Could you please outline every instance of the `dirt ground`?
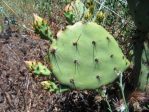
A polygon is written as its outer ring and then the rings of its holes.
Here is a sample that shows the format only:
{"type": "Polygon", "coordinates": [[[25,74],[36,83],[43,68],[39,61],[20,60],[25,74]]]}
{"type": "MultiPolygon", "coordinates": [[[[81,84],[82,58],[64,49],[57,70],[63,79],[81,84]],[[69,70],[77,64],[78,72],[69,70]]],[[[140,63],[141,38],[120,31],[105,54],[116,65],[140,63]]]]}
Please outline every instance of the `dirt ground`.
{"type": "Polygon", "coordinates": [[[40,84],[41,81],[49,79],[48,77],[43,77],[35,78],[32,73],[30,73],[24,62],[24,61],[28,60],[32,60],[34,59],[43,62],[43,60],[46,55],[48,46],[48,42],[40,39],[36,39],[32,38],[24,33],[13,33],[10,35],[0,35],[0,112],[84,112],[82,111],[87,112],[99,111],[100,108],[99,103],[96,102],[94,98],[97,94],[92,92],[86,92],[88,91],[80,92],[74,91],[66,93],[60,94],[52,94],[49,92],[45,90],[43,90],[40,84]]]}

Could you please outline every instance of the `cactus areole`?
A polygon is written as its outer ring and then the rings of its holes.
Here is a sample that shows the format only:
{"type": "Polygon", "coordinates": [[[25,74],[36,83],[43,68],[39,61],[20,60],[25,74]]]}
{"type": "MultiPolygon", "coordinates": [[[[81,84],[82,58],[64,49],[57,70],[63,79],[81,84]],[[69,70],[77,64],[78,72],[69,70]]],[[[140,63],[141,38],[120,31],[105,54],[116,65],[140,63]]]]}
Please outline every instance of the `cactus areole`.
{"type": "Polygon", "coordinates": [[[95,89],[100,87],[100,86],[108,84],[113,82],[118,76],[117,75],[118,70],[122,72],[129,66],[129,62],[125,57],[117,43],[115,39],[102,27],[93,22],[84,23],[80,22],[78,22],[71,26],[67,26],[65,30],[62,31],[62,30],[58,32],[57,36],[57,40],[55,40],[52,44],[50,48],[51,52],[50,53],[50,59],[52,66],[52,70],[54,74],[57,78],[62,84],[70,86],[71,88],[82,89],[95,89]]]}

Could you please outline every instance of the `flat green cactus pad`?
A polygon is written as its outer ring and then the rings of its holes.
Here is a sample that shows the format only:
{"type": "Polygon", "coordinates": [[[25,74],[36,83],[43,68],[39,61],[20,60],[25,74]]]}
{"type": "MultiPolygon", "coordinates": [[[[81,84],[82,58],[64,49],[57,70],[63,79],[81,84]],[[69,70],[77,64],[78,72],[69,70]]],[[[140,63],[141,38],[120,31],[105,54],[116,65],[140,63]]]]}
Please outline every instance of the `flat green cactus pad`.
{"type": "Polygon", "coordinates": [[[112,82],[118,77],[116,72],[119,71],[123,72],[129,65],[129,61],[126,59],[114,38],[101,26],[100,26],[93,22],[84,23],[80,22],[78,22],[71,26],[67,26],[67,27],[64,31],[60,31],[57,35],[57,39],[51,46],[50,51],[51,49],[51,53],[50,55],[53,72],[54,74],[62,84],[67,85],[73,88],[82,89],[94,89],[112,82]]]}
{"type": "Polygon", "coordinates": [[[148,43],[144,43],[144,47],[145,47],[143,51],[142,58],[141,73],[139,79],[139,87],[141,90],[145,90],[148,85],[149,87],[149,44],[148,43]]]}

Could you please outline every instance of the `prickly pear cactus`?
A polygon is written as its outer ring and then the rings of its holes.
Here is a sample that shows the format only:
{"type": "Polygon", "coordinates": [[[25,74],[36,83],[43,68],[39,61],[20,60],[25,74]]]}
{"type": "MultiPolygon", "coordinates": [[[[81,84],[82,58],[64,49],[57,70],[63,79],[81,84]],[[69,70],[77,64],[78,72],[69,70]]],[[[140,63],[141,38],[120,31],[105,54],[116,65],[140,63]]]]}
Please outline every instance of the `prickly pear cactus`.
{"type": "Polygon", "coordinates": [[[149,44],[146,42],[144,41],[148,41],[146,37],[149,37],[147,36],[146,36],[149,31],[149,1],[147,0],[127,0],[130,10],[134,19],[135,25],[136,23],[137,30],[136,34],[139,38],[134,37],[135,43],[133,44],[134,48],[134,54],[135,52],[134,59],[136,59],[132,62],[134,62],[134,68],[133,70],[135,74],[133,74],[132,79],[134,79],[136,80],[134,84],[138,84],[138,78],[139,80],[139,89],[144,90],[148,86],[149,82],[148,77],[149,79],[149,48],[149,44]],[[142,47],[144,44],[144,48],[142,47]]]}
{"type": "Polygon", "coordinates": [[[105,14],[104,12],[100,11],[99,10],[96,14],[95,18],[95,22],[98,24],[102,24],[100,23],[104,21],[102,20],[104,20],[106,15],[105,14]]]}
{"type": "Polygon", "coordinates": [[[138,28],[139,29],[143,31],[149,31],[149,0],[127,0],[128,2],[129,7],[135,21],[135,23],[138,28]]]}
{"type": "Polygon", "coordinates": [[[96,11],[95,8],[96,10],[96,5],[95,1],[91,0],[84,1],[84,2],[80,0],[76,0],[74,1],[73,1],[65,7],[65,11],[64,16],[65,16],[68,23],[72,24],[76,22],[81,21],[81,20],[85,22],[93,21],[97,23],[97,24],[101,24],[105,18],[106,16],[104,12],[100,11],[96,11]]]}
{"type": "Polygon", "coordinates": [[[73,88],[82,89],[94,89],[112,82],[118,77],[116,72],[120,71],[123,72],[129,65],[129,61],[126,59],[114,38],[102,27],[93,22],[84,23],[80,22],[78,22],[71,26],[67,26],[65,30],[63,31],[59,31],[57,35],[57,40],[51,45],[50,52],[50,59],[52,66],[52,71],[58,79],[62,84],[67,85],[73,88]]]}
{"type": "Polygon", "coordinates": [[[49,69],[40,62],[34,61],[25,61],[25,62],[31,72],[32,70],[33,72],[36,76],[44,75],[45,76],[49,76],[51,73],[49,69]]]}
{"type": "Polygon", "coordinates": [[[69,4],[66,6],[64,10],[65,10],[65,13],[64,14],[66,18],[69,23],[74,23],[81,20],[83,16],[86,9],[84,5],[81,1],[82,0],[76,0],[74,1],[73,1],[69,4]]]}
{"type": "Polygon", "coordinates": [[[33,14],[34,18],[34,22],[33,26],[36,34],[39,34],[42,39],[44,39],[52,41],[52,34],[50,28],[45,20],[37,15],[38,14],[33,14]]]}
{"type": "Polygon", "coordinates": [[[144,44],[144,48],[142,56],[141,72],[139,79],[139,88],[143,90],[148,86],[149,86],[149,44],[145,42],[144,44]]]}

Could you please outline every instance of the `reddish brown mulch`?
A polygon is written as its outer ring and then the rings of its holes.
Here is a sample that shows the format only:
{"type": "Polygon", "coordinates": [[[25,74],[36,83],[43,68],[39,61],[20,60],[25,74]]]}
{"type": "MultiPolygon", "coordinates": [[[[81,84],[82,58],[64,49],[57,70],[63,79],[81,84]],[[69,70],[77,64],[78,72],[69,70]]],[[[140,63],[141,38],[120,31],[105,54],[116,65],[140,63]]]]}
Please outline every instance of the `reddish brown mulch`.
{"type": "Polygon", "coordinates": [[[50,97],[50,93],[43,90],[41,88],[39,83],[40,81],[34,79],[31,74],[26,67],[24,61],[29,60],[35,59],[38,60],[42,60],[46,53],[47,49],[46,42],[42,40],[34,40],[24,34],[14,34],[16,35],[10,37],[2,36],[0,38],[0,112],[41,112],[41,111],[45,112],[48,107],[48,104],[50,101],[48,97],[50,97]]]}

